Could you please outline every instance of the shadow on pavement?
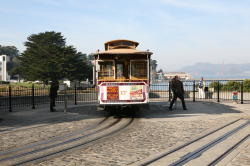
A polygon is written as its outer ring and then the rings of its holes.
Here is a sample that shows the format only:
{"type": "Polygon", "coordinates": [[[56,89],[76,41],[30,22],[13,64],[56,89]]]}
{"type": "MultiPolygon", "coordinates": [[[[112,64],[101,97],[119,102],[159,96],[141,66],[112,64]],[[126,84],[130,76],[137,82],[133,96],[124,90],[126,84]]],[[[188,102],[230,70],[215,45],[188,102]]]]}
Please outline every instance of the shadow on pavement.
{"type": "Polygon", "coordinates": [[[165,102],[153,102],[148,105],[140,106],[135,106],[121,109],[117,109],[110,111],[105,111],[97,106],[96,104],[92,104],[88,105],[80,104],[72,107],[72,105],[68,108],[68,112],[64,112],[64,106],[61,104],[56,107],[57,111],[55,112],[49,112],[49,105],[43,106],[34,110],[11,112],[13,113],[5,113],[0,115],[0,133],[9,130],[9,128],[14,128],[25,127],[42,124],[56,124],[66,122],[71,122],[81,120],[93,119],[100,118],[107,116],[113,116],[119,118],[163,118],[186,117],[193,117],[197,116],[201,114],[208,115],[215,115],[235,113],[239,114],[243,112],[235,109],[231,106],[226,105],[222,103],[210,102],[196,102],[186,101],[187,106],[188,110],[182,110],[181,103],[179,100],[177,103],[176,108],[171,111],[168,110],[169,102],[165,102]]]}
{"type": "Polygon", "coordinates": [[[194,117],[202,114],[206,115],[214,115],[229,114],[234,113],[239,114],[243,112],[238,110],[237,110],[233,107],[222,103],[210,102],[196,102],[186,101],[186,103],[188,110],[184,110],[183,111],[182,106],[180,101],[178,101],[176,107],[171,111],[170,112],[168,108],[169,106],[169,102],[159,102],[151,103],[148,109],[140,109],[136,114],[142,118],[163,118],[184,117],[194,117]]]}
{"type": "Polygon", "coordinates": [[[82,120],[101,118],[107,116],[107,112],[106,112],[99,108],[95,105],[83,105],[69,106],[66,113],[65,111],[64,113],[64,106],[60,104],[56,106],[56,112],[50,112],[49,110],[49,106],[47,105],[43,105],[33,110],[29,109],[16,111],[14,112],[7,112],[1,113],[0,118],[0,133],[14,128],[25,127],[47,124],[56,124],[60,123],[77,121],[82,120]]]}

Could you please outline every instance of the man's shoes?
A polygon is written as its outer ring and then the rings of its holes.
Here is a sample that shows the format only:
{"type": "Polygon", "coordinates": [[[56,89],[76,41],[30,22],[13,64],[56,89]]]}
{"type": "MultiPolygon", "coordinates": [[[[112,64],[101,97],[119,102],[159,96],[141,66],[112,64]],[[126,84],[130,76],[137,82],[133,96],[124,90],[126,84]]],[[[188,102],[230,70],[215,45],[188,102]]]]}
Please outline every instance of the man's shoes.
{"type": "Polygon", "coordinates": [[[172,111],[172,109],[173,108],[169,107],[169,111],[172,111]]]}
{"type": "Polygon", "coordinates": [[[183,110],[187,110],[187,108],[183,108],[183,110]]]}

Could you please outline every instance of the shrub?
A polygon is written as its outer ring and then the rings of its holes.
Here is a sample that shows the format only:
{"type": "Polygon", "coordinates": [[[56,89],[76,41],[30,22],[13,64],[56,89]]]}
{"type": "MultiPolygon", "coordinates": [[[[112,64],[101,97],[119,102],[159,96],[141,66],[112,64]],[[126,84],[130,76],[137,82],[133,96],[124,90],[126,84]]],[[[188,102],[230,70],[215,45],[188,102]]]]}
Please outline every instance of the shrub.
{"type": "Polygon", "coordinates": [[[228,81],[222,88],[222,90],[227,91],[240,91],[241,86],[241,82],[233,81],[228,81]]]}
{"type": "Polygon", "coordinates": [[[243,83],[244,91],[250,91],[250,79],[245,79],[243,83]]]}

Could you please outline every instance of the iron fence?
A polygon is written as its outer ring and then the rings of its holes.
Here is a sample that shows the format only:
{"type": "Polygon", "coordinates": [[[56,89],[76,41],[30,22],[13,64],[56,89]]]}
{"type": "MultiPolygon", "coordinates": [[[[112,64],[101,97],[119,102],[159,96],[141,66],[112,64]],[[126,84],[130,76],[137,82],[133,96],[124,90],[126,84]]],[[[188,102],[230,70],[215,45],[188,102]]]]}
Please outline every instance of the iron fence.
{"type": "MultiPolygon", "coordinates": [[[[44,104],[48,104],[50,103],[49,92],[49,86],[41,87],[35,87],[34,84],[31,88],[23,87],[14,87],[10,86],[7,88],[0,88],[0,110],[8,111],[10,112],[13,110],[17,110],[21,108],[29,107],[33,109],[34,109],[38,106],[44,104]]],[[[56,99],[56,103],[64,103],[65,99],[68,103],[74,103],[75,105],[79,103],[80,102],[96,102],[97,100],[97,92],[95,88],[79,89],[76,88],[78,87],[72,87],[74,88],[60,89],[58,90],[58,94],[56,99]]]]}
{"type": "MultiPolygon", "coordinates": [[[[183,85],[185,93],[184,96],[186,100],[195,101],[215,101],[220,102],[225,101],[241,103],[250,103],[250,84],[244,84],[244,80],[204,80],[203,83],[203,88],[199,87],[199,80],[186,80],[188,81],[183,81],[183,85]]],[[[161,101],[166,100],[166,99],[170,101],[172,97],[172,93],[170,89],[169,82],[170,81],[166,81],[164,82],[156,82],[151,85],[150,90],[150,97],[151,101],[161,101]]]]}
{"type": "MultiPolygon", "coordinates": [[[[204,80],[204,88],[199,88],[199,80],[190,80],[188,81],[183,81],[183,83],[185,94],[185,100],[196,101],[210,101],[223,102],[225,101],[241,103],[250,103],[250,84],[245,83],[244,80],[204,80]]],[[[49,86],[37,87],[33,86],[29,88],[23,87],[15,87],[9,86],[4,88],[0,88],[0,110],[8,111],[11,112],[12,110],[29,107],[34,109],[38,106],[42,104],[49,104],[50,100],[49,95],[49,86]]],[[[76,87],[72,87],[74,88],[60,89],[58,91],[58,95],[56,99],[56,103],[63,103],[65,100],[73,104],[93,102],[97,102],[97,92],[96,88],[80,89],[76,87]]],[[[166,82],[156,82],[150,85],[150,92],[149,94],[150,102],[166,101],[170,101],[173,95],[170,89],[169,82],[165,81],[166,82]]]]}

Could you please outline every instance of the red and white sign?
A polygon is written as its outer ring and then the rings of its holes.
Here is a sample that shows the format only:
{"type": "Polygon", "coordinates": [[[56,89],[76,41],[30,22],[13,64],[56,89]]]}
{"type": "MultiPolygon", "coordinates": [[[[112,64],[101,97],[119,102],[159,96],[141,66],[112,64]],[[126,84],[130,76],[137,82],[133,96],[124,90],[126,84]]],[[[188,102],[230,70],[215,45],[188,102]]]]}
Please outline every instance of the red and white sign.
{"type": "Polygon", "coordinates": [[[119,100],[130,100],[131,99],[130,94],[130,86],[119,86],[119,100]]]}
{"type": "Polygon", "coordinates": [[[147,98],[148,96],[146,92],[147,90],[147,85],[144,83],[134,83],[136,82],[130,83],[107,83],[103,82],[99,87],[99,100],[101,104],[126,104],[141,103],[145,103],[147,102],[147,98]]]}

